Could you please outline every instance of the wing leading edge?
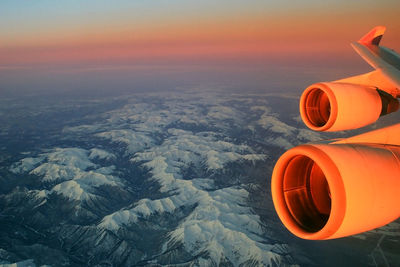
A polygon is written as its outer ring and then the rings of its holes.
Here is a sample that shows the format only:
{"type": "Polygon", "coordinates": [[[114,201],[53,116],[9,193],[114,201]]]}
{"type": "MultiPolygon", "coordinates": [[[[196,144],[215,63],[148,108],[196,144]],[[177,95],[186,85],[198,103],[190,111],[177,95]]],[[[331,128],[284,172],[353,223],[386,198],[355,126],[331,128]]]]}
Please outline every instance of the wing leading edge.
{"type": "Polygon", "coordinates": [[[395,52],[391,49],[379,45],[386,28],[383,26],[377,26],[364,36],[357,42],[352,43],[351,45],[360,56],[374,68],[380,72],[393,86],[393,87],[397,89],[400,95],[400,55],[395,52]]]}

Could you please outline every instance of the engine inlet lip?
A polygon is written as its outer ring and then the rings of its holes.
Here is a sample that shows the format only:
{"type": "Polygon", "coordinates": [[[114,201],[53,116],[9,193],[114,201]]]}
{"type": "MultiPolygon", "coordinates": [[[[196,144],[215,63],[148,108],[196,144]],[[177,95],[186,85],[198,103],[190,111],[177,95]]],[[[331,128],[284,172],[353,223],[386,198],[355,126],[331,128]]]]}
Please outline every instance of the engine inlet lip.
{"type": "Polygon", "coordinates": [[[276,164],[273,173],[271,183],[272,197],[276,211],[282,222],[290,232],[299,237],[304,239],[315,240],[335,238],[333,236],[341,226],[345,214],[346,204],[346,200],[344,187],[342,179],[338,169],[332,160],[327,154],[317,147],[313,145],[302,145],[291,149],[282,155],[276,164]],[[331,193],[331,208],[329,218],[323,227],[317,231],[310,231],[302,227],[293,216],[286,203],[283,188],[284,179],[286,170],[291,160],[298,156],[304,156],[309,158],[315,162],[320,167],[324,174],[331,193]]]}
{"type": "Polygon", "coordinates": [[[330,129],[336,121],[338,109],[337,101],[335,96],[332,90],[324,83],[318,83],[312,85],[305,89],[300,99],[300,104],[299,106],[301,117],[306,126],[311,129],[317,131],[326,131],[330,129]],[[329,118],[324,125],[318,126],[312,123],[312,121],[309,117],[307,110],[307,100],[315,94],[319,90],[326,94],[328,98],[330,106],[330,113],[329,118]]]}

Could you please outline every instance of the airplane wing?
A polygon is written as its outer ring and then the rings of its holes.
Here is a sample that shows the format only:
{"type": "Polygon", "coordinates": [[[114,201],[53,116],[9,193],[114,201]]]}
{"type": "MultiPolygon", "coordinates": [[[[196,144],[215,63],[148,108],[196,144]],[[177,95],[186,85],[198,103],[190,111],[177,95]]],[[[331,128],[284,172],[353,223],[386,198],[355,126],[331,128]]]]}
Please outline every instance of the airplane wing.
{"type": "Polygon", "coordinates": [[[377,70],[380,70],[382,75],[393,84],[394,87],[400,89],[400,57],[391,49],[379,45],[386,28],[383,26],[377,26],[368,33],[357,42],[351,43],[352,46],[359,55],[374,68],[377,70]]]}
{"type": "MultiPolygon", "coordinates": [[[[400,133],[400,123],[394,125],[330,143],[310,143],[289,149],[277,160],[271,179],[271,192],[275,208],[279,217],[288,230],[300,238],[318,240],[344,237],[380,227],[398,218],[400,214],[400,133]]],[[[303,121],[310,129],[317,131],[340,131],[360,128],[375,122],[382,116],[399,110],[400,86],[400,57],[394,51],[379,45],[386,27],[378,26],[351,46],[376,70],[371,72],[335,81],[315,83],[306,88],[300,99],[300,114],[303,121]]]]}

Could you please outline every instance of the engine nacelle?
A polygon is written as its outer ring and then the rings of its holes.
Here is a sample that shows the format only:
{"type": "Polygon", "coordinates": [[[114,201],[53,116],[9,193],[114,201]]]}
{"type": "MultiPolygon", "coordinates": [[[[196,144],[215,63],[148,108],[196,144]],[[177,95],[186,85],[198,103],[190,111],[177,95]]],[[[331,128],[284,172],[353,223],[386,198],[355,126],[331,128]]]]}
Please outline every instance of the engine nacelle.
{"type": "Polygon", "coordinates": [[[364,232],[384,225],[400,217],[400,146],[349,144],[308,144],[293,148],[284,153],[275,165],[272,178],[272,196],[275,208],[281,220],[288,230],[300,238],[316,240],[338,238],[364,232]]]}
{"type": "Polygon", "coordinates": [[[318,131],[337,131],[355,129],[368,125],[374,122],[381,116],[399,110],[399,101],[388,93],[376,89],[372,87],[348,83],[334,82],[325,82],[311,85],[303,92],[300,101],[300,113],[303,121],[310,129],[318,131]]]}

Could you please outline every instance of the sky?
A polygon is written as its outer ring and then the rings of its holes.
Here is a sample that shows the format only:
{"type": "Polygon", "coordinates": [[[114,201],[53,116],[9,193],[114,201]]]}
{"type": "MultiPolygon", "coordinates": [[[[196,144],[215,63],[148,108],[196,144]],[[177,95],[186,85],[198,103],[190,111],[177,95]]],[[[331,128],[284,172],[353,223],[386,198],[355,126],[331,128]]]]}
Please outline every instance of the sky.
{"type": "MultiPolygon", "coordinates": [[[[0,89],[34,86],[65,86],[66,81],[76,80],[74,87],[99,77],[104,80],[125,81],[131,77],[141,78],[154,75],[165,81],[169,76],[176,81],[180,76],[190,81],[202,76],[202,80],[211,77],[227,81],[244,73],[251,74],[242,79],[244,85],[249,79],[255,83],[266,83],[270,77],[284,78],[289,69],[303,69],[308,80],[310,73],[326,65],[327,78],[333,78],[346,70],[361,71],[368,70],[368,66],[361,61],[348,44],[357,40],[376,25],[385,25],[388,29],[381,44],[400,51],[400,21],[398,17],[400,2],[395,0],[368,0],[358,1],[330,0],[322,1],[312,0],[304,1],[220,0],[216,1],[168,0],[117,0],[113,1],[97,0],[78,1],[26,0],[1,0],[0,5],[0,89]],[[339,68],[332,72],[334,65],[339,68]]],[[[272,79],[270,83],[280,83],[272,79]]]]}

